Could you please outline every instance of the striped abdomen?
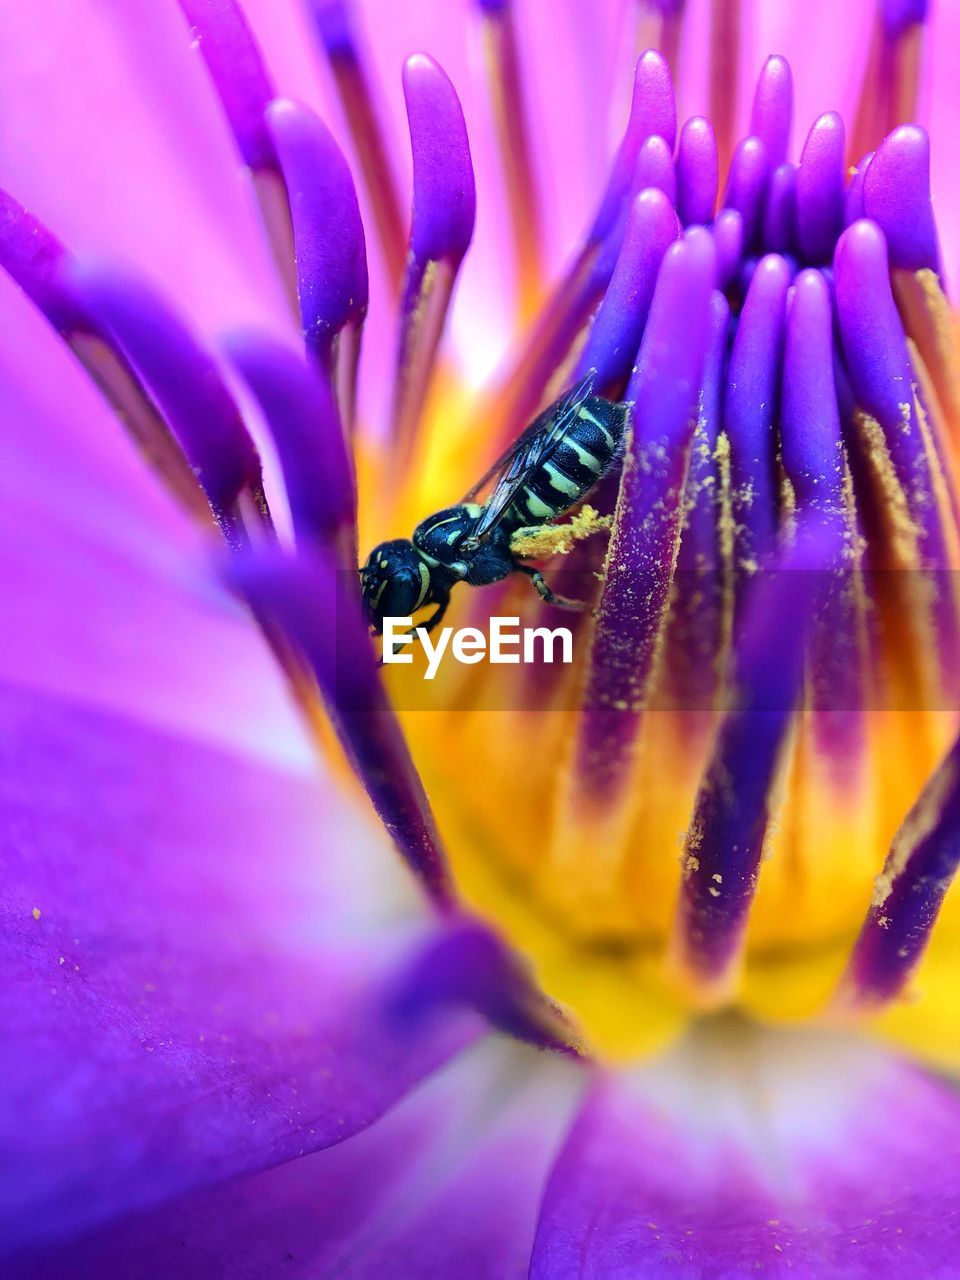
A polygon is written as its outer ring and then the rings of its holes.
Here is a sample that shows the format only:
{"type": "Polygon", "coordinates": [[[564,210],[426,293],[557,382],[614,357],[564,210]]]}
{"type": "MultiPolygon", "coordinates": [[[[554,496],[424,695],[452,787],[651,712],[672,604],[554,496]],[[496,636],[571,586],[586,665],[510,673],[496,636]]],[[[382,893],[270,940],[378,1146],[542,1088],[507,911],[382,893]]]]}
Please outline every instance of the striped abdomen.
{"type": "Polygon", "coordinates": [[[627,412],[626,405],[591,396],[581,406],[576,420],[552,456],[537,469],[519,492],[504,521],[515,527],[540,525],[561,515],[580,501],[598,482],[619,450],[623,437],[627,412]]]}

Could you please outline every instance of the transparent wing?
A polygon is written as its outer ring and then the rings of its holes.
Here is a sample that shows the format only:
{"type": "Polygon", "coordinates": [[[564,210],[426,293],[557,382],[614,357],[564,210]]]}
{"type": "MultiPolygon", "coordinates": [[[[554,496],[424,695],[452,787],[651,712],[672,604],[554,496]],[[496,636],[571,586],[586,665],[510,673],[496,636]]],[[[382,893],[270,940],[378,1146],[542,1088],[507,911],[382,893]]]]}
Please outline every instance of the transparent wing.
{"type": "Polygon", "coordinates": [[[468,503],[492,477],[497,476],[491,495],[484,508],[473,532],[462,544],[466,550],[474,548],[485,539],[501,520],[524,484],[556,451],[576,421],[580,409],[592,392],[597,370],[591,370],[581,382],[541,414],[521,435],[464,498],[468,503]]]}

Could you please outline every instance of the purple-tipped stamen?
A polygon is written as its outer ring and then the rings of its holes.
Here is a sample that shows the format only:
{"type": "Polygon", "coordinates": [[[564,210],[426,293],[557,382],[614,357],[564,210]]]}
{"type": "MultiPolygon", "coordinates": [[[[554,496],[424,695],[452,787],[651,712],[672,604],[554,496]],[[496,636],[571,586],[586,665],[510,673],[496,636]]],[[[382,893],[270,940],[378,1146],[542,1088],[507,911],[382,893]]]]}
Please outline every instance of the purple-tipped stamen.
{"type": "Polygon", "coordinates": [[[788,156],[793,115],[793,88],[792,73],[787,60],[777,54],[767,59],[759,75],[753,102],[750,126],[750,133],[762,141],[769,166],[774,169],[786,161],[788,156]]]}
{"type": "Polygon", "coordinates": [[[407,272],[402,301],[393,413],[393,430],[399,459],[409,461],[417,428],[459,265],[472,239],[476,212],[476,193],[472,162],[462,108],[452,83],[437,63],[423,53],[409,57],[402,72],[413,159],[413,204],[407,272]]]}
{"type": "Polygon", "coordinates": [[[734,557],[738,577],[761,569],[774,548],[778,525],[779,505],[775,429],[779,408],[779,381],[782,356],[786,298],[790,280],[789,266],[780,255],[765,255],[754,270],[732,346],[724,408],[724,426],[729,441],[732,514],[735,526],[734,557]]]}
{"type": "Polygon", "coordinates": [[[337,565],[347,574],[357,569],[356,528],[356,492],[352,466],[328,375],[277,339],[261,332],[246,331],[231,335],[225,342],[226,350],[258,400],[277,449],[298,548],[308,549],[317,545],[332,548],[337,565]]]}
{"type": "Polygon", "coordinates": [[[355,572],[344,572],[330,555],[317,549],[294,556],[272,553],[234,557],[227,571],[232,582],[248,601],[268,635],[283,635],[316,679],[332,723],[350,763],[391,837],[435,904],[444,909],[452,908],[454,895],[441,843],[425,792],[380,677],[360,603],[355,572]]]}
{"type": "Polygon", "coordinates": [[[382,121],[381,95],[363,48],[354,8],[344,0],[308,0],[320,44],[330,68],[351,136],[390,279],[398,291],[402,282],[406,256],[405,222],[392,163],[393,149],[387,138],[382,121]]]}
{"type": "Polygon", "coordinates": [[[672,149],[660,136],[654,136],[645,140],[640,150],[635,176],[635,189],[643,190],[653,187],[664,192],[672,205],[676,205],[677,196],[676,185],[676,174],[673,159],[672,149]]]}
{"type": "Polygon", "coordinates": [[[540,991],[523,961],[486,926],[476,920],[455,918],[447,929],[435,935],[399,976],[390,1002],[391,1012],[405,1024],[417,1024],[430,1017],[456,1007],[474,1008],[497,1030],[537,1047],[567,1053],[575,1052],[576,1036],[563,1015],[540,991]]]}
{"type": "Polygon", "coordinates": [[[763,217],[762,234],[764,247],[769,251],[784,254],[795,254],[798,249],[797,206],[797,168],[788,161],[777,167],[771,175],[763,217]]]}
{"type": "Polygon", "coordinates": [[[681,893],[671,944],[671,964],[684,980],[693,983],[704,1002],[724,1001],[734,985],[743,951],[746,925],[757,886],[761,860],[771,818],[772,794],[801,688],[809,627],[822,599],[826,583],[824,566],[836,561],[837,547],[831,532],[800,517],[797,522],[795,539],[756,585],[735,647],[729,708],[723,718],[697,798],[684,849],[681,893]]]}
{"type": "Polygon", "coordinates": [[[664,255],[637,367],[625,394],[632,404],[631,431],[588,663],[582,714],[578,730],[573,777],[579,798],[588,800],[591,808],[604,808],[620,795],[627,776],[671,587],[683,510],[683,495],[694,423],[694,400],[700,386],[710,323],[710,299],[716,267],[712,239],[706,230],[694,227],[664,255]]]}
{"type": "Polygon", "coordinates": [[[694,117],[685,122],[680,134],[676,166],[677,200],[677,213],[683,225],[707,225],[713,220],[717,199],[719,178],[716,139],[712,124],[703,117],[694,117]]]}
{"type": "Polygon", "coordinates": [[[299,307],[306,345],[335,382],[344,422],[352,428],[360,334],[368,303],[368,283],[365,238],[352,174],[328,127],[309,108],[290,100],[276,100],[269,106],[266,118],[286,184],[294,233],[299,307]]]}
{"type": "Polygon", "coordinates": [[[880,424],[897,483],[901,489],[918,546],[919,563],[911,567],[946,568],[949,562],[940,515],[932,496],[934,491],[924,439],[916,420],[912,372],[906,341],[891,289],[884,236],[876,224],[863,219],[845,231],[838,243],[834,260],[834,277],[839,324],[846,366],[857,405],[880,424]]]}
{"type": "Polygon", "coordinates": [[[769,166],[764,145],[759,138],[749,137],[738,143],[731,160],[723,201],[723,207],[738,210],[743,220],[744,246],[749,249],[753,247],[758,237],[769,178],[769,166]]]}
{"type": "Polygon", "coordinates": [[[118,415],[140,452],[191,514],[208,522],[211,509],[177,440],[122,352],[70,287],[68,282],[72,261],[70,253],[42,223],[5,192],[0,189],[0,264],[65,340],[118,415]]]}
{"type": "Polygon", "coordinates": [[[857,940],[839,990],[837,1004],[843,1008],[857,1007],[870,1011],[904,994],[928,943],[944,899],[960,864],[960,742],[956,743],[936,771],[901,826],[876,885],[873,901],[857,940]]]}
{"type": "Polygon", "coordinates": [[[744,227],[742,215],[736,209],[723,209],[718,214],[714,222],[712,230],[715,248],[717,269],[717,283],[719,288],[728,289],[739,274],[744,252],[744,227]]]}
{"type": "Polygon", "coordinates": [[[483,31],[490,94],[500,161],[503,172],[514,246],[518,288],[522,312],[528,312],[535,301],[541,284],[541,210],[536,186],[514,11],[512,0],[499,0],[495,3],[477,0],[483,16],[483,31]]]}
{"type": "Polygon", "coordinates": [[[672,204],[662,190],[650,189],[642,192],[633,201],[623,241],[614,271],[578,362],[575,379],[583,378],[592,369],[596,369],[596,388],[600,394],[618,394],[625,385],[636,358],[664,253],[678,235],[678,222],[672,204]]]}
{"type": "Polygon", "coordinates": [[[797,175],[797,232],[800,251],[805,261],[813,265],[829,262],[845,219],[845,132],[843,122],[836,112],[821,115],[811,128],[803,148],[797,175]]]}
{"type": "Polygon", "coordinates": [[[603,295],[610,281],[625,231],[631,200],[637,193],[637,168],[641,147],[648,137],[659,136],[672,149],[676,133],[676,106],[669,68],[660,53],[648,49],[637,61],[629,119],[595,215],[577,253],[542,310],[541,317],[509,377],[503,392],[505,438],[512,438],[541,408],[545,392],[603,295]]]}
{"type": "Polygon", "coordinates": [[[266,516],[259,457],[235,402],[215,362],[197,342],[160,294],[141,278],[112,266],[91,262],[74,265],[63,282],[115,340],[151,390],[209,500],[212,511],[229,542],[237,546],[244,541],[244,518],[266,516]]]}
{"type": "Polygon", "coordinates": [[[292,300],[296,297],[289,209],[273,141],[265,121],[266,108],[276,93],[245,16],[237,0],[177,0],[192,31],[222,105],[239,150],[251,174],[264,223],[279,271],[292,300]]]}
{"type": "Polygon", "coordinates": [[[941,274],[940,252],[930,192],[930,147],[927,132],[915,125],[905,125],[893,131],[882,143],[870,161],[863,179],[863,213],[880,227],[886,239],[891,266],[916,271],[926,268],[941,274]]]}

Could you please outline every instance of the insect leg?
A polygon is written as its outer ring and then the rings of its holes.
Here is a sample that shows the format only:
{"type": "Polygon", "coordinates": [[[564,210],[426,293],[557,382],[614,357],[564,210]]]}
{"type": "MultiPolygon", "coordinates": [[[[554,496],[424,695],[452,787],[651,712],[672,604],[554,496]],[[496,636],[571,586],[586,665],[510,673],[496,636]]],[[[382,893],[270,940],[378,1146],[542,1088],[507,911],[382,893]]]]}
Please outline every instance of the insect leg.
{"type": "Polygon", "coordinates": [[[577,611],[584,611],[587,606],[585,602],[562,596],[556,593],[549,587],[540,571],[530,566],[518,565],[518,569],[530,577],[535,588],[543,601],[552,605],[577,611]]]}
{"type": "Polygon", "coordinates": [[[450,599],[449,594],[446,597],[438,602],[438,607],[432,616],[422,624],[424,630],[429,633],[441,622],[449,605],[450,599]]]}

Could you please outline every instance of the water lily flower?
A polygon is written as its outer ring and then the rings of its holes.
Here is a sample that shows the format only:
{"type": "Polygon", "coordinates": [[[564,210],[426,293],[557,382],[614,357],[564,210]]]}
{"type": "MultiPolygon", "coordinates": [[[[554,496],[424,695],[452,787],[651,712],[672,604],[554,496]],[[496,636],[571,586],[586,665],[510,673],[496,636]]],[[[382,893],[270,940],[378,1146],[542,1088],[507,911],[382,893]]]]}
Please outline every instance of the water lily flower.
{"type": "Polygon", "coordinates": [[[0,1250],[4,1277],[741,1277],[950,1277],[960,1255],[960,1018],[958,614],[960,370],[948,286],[957,280],[954,7],[915,0],[743,7],[734,0],[628,0],[585,6],[509,0],[393,6],[332,0],[5,1],[0,74],[0,392],[3,422],[0,839],[0,1250]],[[357,567],[372,546],[456,501],[536,415],[583,379],[626,412],[626,444],[582,511],[528,534],[549,581],[588,607],[570,614],[542,602],[523,575],[454,592],[448,621],[482,628],[493,615],[572,630],[572,664],[452,665],[425,682],[422,662],[383,667],[362,606],[357,567]]]}

